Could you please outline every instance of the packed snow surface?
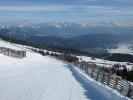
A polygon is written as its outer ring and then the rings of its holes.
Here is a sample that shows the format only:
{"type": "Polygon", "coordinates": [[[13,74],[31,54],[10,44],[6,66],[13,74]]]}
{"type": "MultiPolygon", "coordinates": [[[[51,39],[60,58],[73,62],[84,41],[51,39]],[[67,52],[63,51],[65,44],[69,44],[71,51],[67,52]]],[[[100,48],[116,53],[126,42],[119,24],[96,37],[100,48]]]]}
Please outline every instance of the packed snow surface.
{"type": "MultiPolygon", "coordinates": [[[[99,84],[88,77],[88,78],[76,68],[72,65],[62,61],[57,60],[57,59],[46,56],[45,57],[33,52],[27,51],[27,57],[23,59],[18,59],[5,56],[1,54],[0,55],[0,100],[127,100],[127,98],[122,96],[116,92],[104,86],[99,84]]],[[[5,46],[5,44],[1,42],[0,41],[0,46],[5,46]]],[[[15,48],[13,47],[10,45],[11,48],[15,48]]]]}

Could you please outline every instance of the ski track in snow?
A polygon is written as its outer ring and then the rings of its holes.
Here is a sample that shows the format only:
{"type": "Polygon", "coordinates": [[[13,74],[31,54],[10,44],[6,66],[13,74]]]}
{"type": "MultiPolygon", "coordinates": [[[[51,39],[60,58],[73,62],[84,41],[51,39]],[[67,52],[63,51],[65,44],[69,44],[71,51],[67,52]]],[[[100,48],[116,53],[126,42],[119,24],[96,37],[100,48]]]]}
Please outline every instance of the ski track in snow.
{"type": "MultiPolygon", "coordinates": [[[[72,65],[62,61],[46,56],[44,57],[39,54],[34,53],[29,51],[27,51],[27,57],[23,59],[18,59],[5,56],[1,54],[0,55],[0,100],[113,100],[126,100],[128,99],[98,84],[94,81],[90,79],[88,79],[78,70],[72,65]]],[[[0,42],[0,46],[6,46],[5,43],[0,42]]],[[[8,47],[14,48],[12,46],[8,44],[8,47]]]]}

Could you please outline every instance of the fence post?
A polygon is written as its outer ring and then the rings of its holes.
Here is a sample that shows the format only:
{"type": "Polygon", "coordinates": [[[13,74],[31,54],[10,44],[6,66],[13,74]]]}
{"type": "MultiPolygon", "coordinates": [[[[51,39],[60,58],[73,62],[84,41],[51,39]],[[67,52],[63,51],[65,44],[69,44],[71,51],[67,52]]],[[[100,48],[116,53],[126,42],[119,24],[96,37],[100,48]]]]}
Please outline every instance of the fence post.
{"type": "Polygon", "coordinates": [[[130,86],[131,86],[129,82],[129,84],[127,96],[130,97],[131,97],[131,91],[130,86]]]}
{"type": "Polygon", "coordinates": [[[104,84],[105,72],[106,71],[103,71],[102,78],[102,83],[104,84]]]}
{"type": "Polygon", "coordinates": [[[85,69],[86,75],[88,71],[87,62],[85,64],[85,69]]]}
{"type": "Polygon", "coordinates": [[[80,62],[78,62],[76,63],[78,68],[80,69],[80,62]]]}
{"type": "Polygon", "coordinates": [[[108,74],[107,81],[107,85],[109,86],[111,75],[112,74],[108,74]]]}
{"type": "Polygon", "coordinates": [[[92,70],[91,77],[93,78],[94,67],[92,65],[92,70]]]}
{"type": "Polygon", "coordinates": [[[80,70],[80,63],[82,62],[78,62],[78,67],[80,70]]]}
{"type": "Polygon", "coordinates": [[[79,69],[81,69],[81,61],[79,64],[79,69]]]}
{"type": "Polygon", "coordinates": [[[7,49],[7,53],[8,51],[7,55],[9,56],[9,49],[7,49]]]}
{"type": "Polygon", "coordinates": [[[99,77],[100,68],[98,68],[98,72],[96,80],[97,82],[99,77]]]}
{"type": "Polygon", "coordinates": [[[90,75],[89,71],[88,73],[90,67],[88,63],[87,64],[87,75],[91,76],[90,75]]]}
{"type": "Polygon", "coordinates": [[[80,65],[78,61],[76,64],[76,65],[79,69],[80,67],[80,65]]]}

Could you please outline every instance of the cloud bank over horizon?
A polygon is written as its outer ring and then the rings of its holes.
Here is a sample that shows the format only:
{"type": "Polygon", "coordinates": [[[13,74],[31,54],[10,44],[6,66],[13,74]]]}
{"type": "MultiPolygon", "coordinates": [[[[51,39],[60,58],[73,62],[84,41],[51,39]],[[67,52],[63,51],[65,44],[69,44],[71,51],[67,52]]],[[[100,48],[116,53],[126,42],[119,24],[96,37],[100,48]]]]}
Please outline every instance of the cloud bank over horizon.
{"type": "Polygon", "coordinates": [[[31,0],[8,0],[4,1],[0,1],[0,14],[1,12],[0,18],[0,22],[9,21],[24,21],[22,20],[29,21],[44,21],[49,22],[47,21],[60,22],[65,21],[82,23],[91,22],[95,23],[98,22],[112,22],[124,24],[129,24],[133,23],[133,1],[131,0],[81,0],[55,0],[31,0]]]}

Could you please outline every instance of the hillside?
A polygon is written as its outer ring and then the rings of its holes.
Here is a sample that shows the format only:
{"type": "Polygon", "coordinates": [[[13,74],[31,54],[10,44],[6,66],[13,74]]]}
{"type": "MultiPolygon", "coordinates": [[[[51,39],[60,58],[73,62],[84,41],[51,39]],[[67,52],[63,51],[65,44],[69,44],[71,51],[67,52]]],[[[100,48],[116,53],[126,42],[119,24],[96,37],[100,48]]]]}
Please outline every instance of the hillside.
{"type": "MultiPolygon", "coordinates": [[[[124,100],[128,99],[122,96],[121,96],[116,92],[99,84],[88,77],[88,78],[81,74],[79,70],[74,68],[72,65],[67,63],[48,56],[42,56],[39,54],[35,53],[31,51],[27,51],[27,54],[26,58],[20,59],[13,58],[5,56],[1,54],[0,55],[0,65],[1,63],[0,70],[0,100],[54,100],[91,100],[89,99],[96,100],[112,100],[112,98],[115,100],[124,100]]],[[[0,45],[1,47],[5,47],[17,49],[17,47],[15,47],[2,41],[1,40],[0,45]]]]}
{"type": "Polygon", "coordinates": [[[132,44],[133,34],[132,36],[133,30],[132,25],[127,26],[123,26],[114,24],[108,24],[104,23],[92,25],[88,24],[84,25],[75,23],[38,23],[38,24],[10,25],[1,25],[0,28],[0,36],[11,37],[16,39],[25,41],[31,43],[47,47],[52,48],[65,49],[63,48],[75,49],[79,51],[79,53],[82,52],[85,54],[97,56],[107,53],[107,49],[115,49],[120,46],[119,45],[119,44],[128,43],[132,44]]]}

